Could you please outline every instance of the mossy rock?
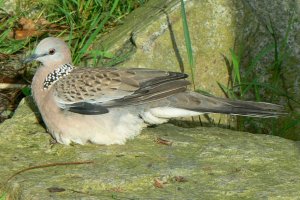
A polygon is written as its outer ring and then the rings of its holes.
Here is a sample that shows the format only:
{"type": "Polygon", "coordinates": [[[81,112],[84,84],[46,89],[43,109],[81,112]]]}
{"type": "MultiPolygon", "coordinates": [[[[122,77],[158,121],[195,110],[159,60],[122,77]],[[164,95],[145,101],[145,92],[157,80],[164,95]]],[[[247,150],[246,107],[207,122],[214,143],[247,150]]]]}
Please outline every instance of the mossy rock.
{"type": "Polygon", "coordinates": [[[39,123],[31,107],[32,103],[29,98],[22,101],[13,118],[0,125],[0,155],[1,159],[0,174],[2,185],[0,193],[5,193],[8,199],[263,199],[267,198],[294,199],[300,197],[300,170],[299,166],[300,152],[300,145],[292,141],[273,136],[253,134],[212,127],[203,127],[185,128],[167,124],[145,129],[142,134],[123,145],[102,146],[98,145],[71,145],[51,144],[51,137],[39,123]],[[27,168],[51,163],[53,166],[28,170],[16,175],[7,182],[5,181],[16,172],[27,168]],[[70,162],[82,162],[92,160],[92,164],[70,164],[70,162]],[[68,163],[71,165],[61,165],[57,163],[68,163]]]}

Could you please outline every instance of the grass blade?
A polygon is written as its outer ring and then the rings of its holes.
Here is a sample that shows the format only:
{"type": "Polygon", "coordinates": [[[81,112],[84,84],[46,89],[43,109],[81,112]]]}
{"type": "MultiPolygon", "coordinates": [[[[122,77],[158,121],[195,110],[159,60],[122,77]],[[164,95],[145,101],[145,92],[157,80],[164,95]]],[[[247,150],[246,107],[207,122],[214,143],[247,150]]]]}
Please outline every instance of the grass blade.
{"type": "Polygon", "coordinates": [[[184,2],[185,1],[181,0],[181,15],[183,23],[184,36],[185,40],[186,47],[188,56],[190,70],[191,72],[192,82],[194,90],[195,90],[195,78],[194,74],[195,66],[193,54],[192,47],[192,45],[189,32],[187,20],[186,16],[186,12],[184,2]]]}
{"type": "Polygon", "coordinates": [[[230,49],[232,60],[233,64],[234,80],[233,82],[235,82],[236,78],[238,82],[239,85],[241,83],[240,72],[240,67],[239,62],[240,62],[238,57],[232,49],[230,49]]]}

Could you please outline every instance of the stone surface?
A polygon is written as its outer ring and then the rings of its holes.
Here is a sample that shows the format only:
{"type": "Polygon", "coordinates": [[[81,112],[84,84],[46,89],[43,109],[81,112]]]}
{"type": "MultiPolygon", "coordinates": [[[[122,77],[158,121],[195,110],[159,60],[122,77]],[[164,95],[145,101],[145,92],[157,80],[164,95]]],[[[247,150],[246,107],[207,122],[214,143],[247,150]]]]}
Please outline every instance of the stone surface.
{"type": "MultiPolygon", "coordinates": [[[[300,64],[300,56],[299,52],[300,48],[300,39],[299,35],[300,31],[300,1],[288,0],[276,0],[271,3],[267,0],[242,0],[243,4],[237,13],[236,36],[237,45],[245,47],[245,58],[242,63],[244,70],[246,70],[250,59],[254,60],[259,55],[261,55],[265,48],[275,42],[274,41],[269,30],[270,27],[273,27],[274,34],[277,40],[279,58],[283,58],[280,72],[281,76],[278,87],[274,81],[272,85],[278,91],[283,91],[294,100],[288,100],[283,96],[277,99],[282,105],[286,105],[287,109],[290,113],[289,117],[281,120],[282,126],[279,128],[286,131],[281,136],[296,140],[300,140],[300,100],[300,64]],[[286,47],[286,51],[282,50],[285,44],[285,36],[287,41],[286,47]]],[[[275,55],[274,49],[260,59],[254,67],[257,80],[262,83],[270,82],[274,77],[274,59],[275,55]]],[[[267,99],[274,99],[272,94],[277,92],[265,90],[261,90],[259,93],[267,99]]]]}
{"type": "MultiPolygon", "coordinates": [[[[288,50],[283,66],[284,75],[286,79],[286,86],[290,95],[292,95],[296,98],[300,99],[300,65],[299,67],[300,59],[300,31],[300,23],[299,19],[300,9],[300,1],[288,0],[283,1],[281,0],[276,0],[271,4],[266,0],[262,1],[256,0],[257,1],[243,0],[245,8],[244,10],[248,10],[252,12],[251,14],[245,12],[244,18],[248,19],[246,24],[248,24],[247,29],[242,23],[238,25],[245,27],[241,32],[242,34],[239,40],[245,42],[246,36],[249,40],[253,40],[250,44],[258,48],[252,50],[251,54],[253,56],[263,49],[261,48],[273,42],[273,40],[267,28],[273,26],[278,42],[279,48],[282,48],[282,43],[288,31],[288,42],[287,46],[288,50]],[[292,17],[294,19],[291,25],[291,30],[288,30],[289,25],[289,21],[292,17]],[[256,26],[258,29],[254,31],[256,26]]],[[[260,63],[262,65],[274,57],[270,55],[260,63]]]]}
{"type": "Polygon", "coordinates": [[[36,117],[30,107],[29,99],[22,101],[13,118],[5,121],[0,127],[0,171],[1,183],[0,196],[5,192],[8,199],[268,199],[297,199],[300,195],[300,170],[299,166],[300,152],[300,147],[298,143],[277,137],[265,135],[259,135],[216,128],[203,127],[189,128],[184,128],[169,124],[165,124],[152,128],[148,128],[139,136],[124,145],[103,146],[91,145],[82,146],[78,145],[68,146],[57,144],[53,145],[49,142],[51,137],[47,134],[42,126],[38,124],[36,117]],[[18,171],[30,167],[52,163],[73,162],[75,161],[93,161],[93,164],[58,166],[28,170],[17,175],[8,182],[4,181],[18,171]],[[157,141],[157,137],[170,141],[172,145],[165,145],[157,141]]]}

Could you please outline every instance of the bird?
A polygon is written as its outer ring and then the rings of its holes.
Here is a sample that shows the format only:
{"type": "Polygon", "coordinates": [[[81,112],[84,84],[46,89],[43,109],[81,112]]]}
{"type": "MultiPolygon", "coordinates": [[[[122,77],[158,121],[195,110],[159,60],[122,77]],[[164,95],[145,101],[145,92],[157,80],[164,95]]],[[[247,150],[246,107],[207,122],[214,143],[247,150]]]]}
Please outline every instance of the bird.
{"type": "Polygon", "coordinates": [[[187,79],[188,75],[183,73],[144,68],[131,68],[103,67],[99,68],[87,67],[76,67],[72,64],[72,60],[70,48],[62,39],[54,37],[47,37],[39,42],[33,54],[22,61],[26,64],[33,61],[37,61],[41,63],[34,75],[31,85],[32,95],[48,131],[57,142],[68,145],[72,143],[84,144],[91,143],[103,145],[122,144],[140,134],[142,130],[148,126],[165,123],[173,118],[195,116],[208,113],[217,113],[255,117],[277,117],[285,113],[283,106],[264,102],[257,102],[234,100],[206,95],[189,90],[190,83],[187,79]]]}

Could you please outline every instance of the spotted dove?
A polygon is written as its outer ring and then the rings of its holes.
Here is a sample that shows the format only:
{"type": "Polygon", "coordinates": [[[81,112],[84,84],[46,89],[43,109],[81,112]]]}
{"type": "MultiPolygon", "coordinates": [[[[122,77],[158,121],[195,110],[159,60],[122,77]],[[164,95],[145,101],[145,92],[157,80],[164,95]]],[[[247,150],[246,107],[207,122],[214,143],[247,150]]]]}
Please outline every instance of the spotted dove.
{"type": "Polygon", "coordinates": [[[187,75],[183,73],[141,68],[120,69],[116,68],[75,68],[72,64],[71,53],[66,43],[57,38],[50,37],[42,40],[38,45],[33,55],[24,60],[25,63],[36,60],[43,64],[35,73],[32,83],[32,94],[49,132],[59,143],[66,144],[74,143],[85,144],[89,142],[99,144],[122,144],[140,133],[143,128],[149,125],[165,123],[171,118],[192,116],[196,116],[205,113],[218,113],[259,117],[275,117],[284,113],[282,106],[266,103],[232,100],[209,96],[186,90],[189,83],[186,79],[187,75]]]}

